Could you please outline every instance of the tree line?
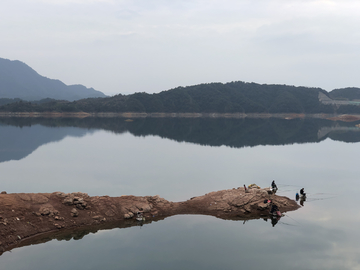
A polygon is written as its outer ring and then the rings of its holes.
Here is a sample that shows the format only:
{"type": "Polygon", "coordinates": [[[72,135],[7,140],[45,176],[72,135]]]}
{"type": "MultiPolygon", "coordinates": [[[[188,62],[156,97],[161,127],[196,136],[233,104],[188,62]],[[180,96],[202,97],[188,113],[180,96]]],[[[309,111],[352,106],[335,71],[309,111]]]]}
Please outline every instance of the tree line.
{"type": "MultiPolygon", "coordinates": [[[[320,91],[330,97],[329,93],[320,88],[298,87],[286,85],[271,85],[241,82],[201,84],[187,87],[180,87],[154,94],[142,93],[136,93],[129,95],[125,95],[119,94],[112,97],[83,99],[71,102],[49,99],[36,102],[31,102],[13,99],[13,101],[6,104],[0,102],[0,111],[17,112],[113,112],[176,113],[337,113],[360,113],[360,106],[343,106],[325,105],[320,102],[318,96],[320,91]]],[[[339,93],[337,89],[337,97],[339,93]]]]}

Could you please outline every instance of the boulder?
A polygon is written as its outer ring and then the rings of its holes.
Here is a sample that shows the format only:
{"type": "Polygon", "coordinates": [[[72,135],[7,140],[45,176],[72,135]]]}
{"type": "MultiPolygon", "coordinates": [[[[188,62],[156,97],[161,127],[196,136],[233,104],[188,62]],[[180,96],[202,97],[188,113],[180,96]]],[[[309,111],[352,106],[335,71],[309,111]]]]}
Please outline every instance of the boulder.
{"type": "Polygon", "coordinates": [[[43,204],[48,202],[50,200],[47,197],[41,194],[31,194],[31,198],[33,203],[38,204],[43,204]]]}
{"type": "Polygon", "coordinates": [[[128,214],[124,214],[124,218],[127,219],[131,218],[135,215],[131,212],[126,213],[128,214]]]}
{"type": "Polygon", "coordinates": [[[48,208],[46,207],[41,207],[39,211],[40,214],[44,216],[46,215],[50,215],[52,211],[48,208]]]}
{"type": "Polygon", "coordinates": [[[69,196],[70,197],[65,197],[63,201],[63,204],[68,205],[73,205],[73,201],[74,199],[73,198],[69,196]]]}
{"type": "Polygon", "coordinates": [[[70,211],[72,212],[70,213],[72,217],[76,217],[80,214],[79,213],[76,208],[74,208],[70,211]]]}

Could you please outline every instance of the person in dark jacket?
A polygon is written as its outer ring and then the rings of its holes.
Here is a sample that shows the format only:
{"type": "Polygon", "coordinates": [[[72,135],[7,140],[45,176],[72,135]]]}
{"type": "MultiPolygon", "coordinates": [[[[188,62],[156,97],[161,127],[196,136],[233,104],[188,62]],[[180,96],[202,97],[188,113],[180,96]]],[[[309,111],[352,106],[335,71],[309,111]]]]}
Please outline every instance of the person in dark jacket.
{"type": "Polygon", "coordinates": [[[277,190],[278,190],[277,185],[276,186],[274,179],[271,184],[271,188],[274,194],[277,190]]]}

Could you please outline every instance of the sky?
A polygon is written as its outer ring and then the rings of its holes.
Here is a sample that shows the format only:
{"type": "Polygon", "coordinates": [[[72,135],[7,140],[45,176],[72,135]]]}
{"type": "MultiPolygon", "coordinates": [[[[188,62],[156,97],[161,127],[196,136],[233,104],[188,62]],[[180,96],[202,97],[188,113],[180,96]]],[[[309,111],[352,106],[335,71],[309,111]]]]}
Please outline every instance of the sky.
{"type": "Polygon", "coordinates": [[[203,83],[241,81],[265,84],[282,84],[322,88],[328,91],[345,87],[360,87],[359,67],[360,63],[360,1],[356,0],[85,0],[2,0],[0,4],[0,58],[22,61],[44,76],[53,79],[58,79],[68,85],[79,84],[96,89],[108,95],[127,94],[138,92],[156,93],[178,87],[203,83]]]}

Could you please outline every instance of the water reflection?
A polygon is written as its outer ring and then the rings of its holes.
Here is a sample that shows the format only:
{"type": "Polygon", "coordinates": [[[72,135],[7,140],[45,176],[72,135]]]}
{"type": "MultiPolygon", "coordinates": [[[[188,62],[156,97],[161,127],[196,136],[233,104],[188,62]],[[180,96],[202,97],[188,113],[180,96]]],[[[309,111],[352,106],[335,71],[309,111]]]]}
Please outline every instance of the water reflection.
{"type": "Polygon", "coordinates": [[[132,122],[127,122],[123,119],[1,119],[0,155],[4,156],[0,165],[2,176],[1,189],[10,192],[52,192],[57,190],[67,192],[83,191],[93,195],[160,195],[169,200],[178,201],[210,192],[255,183],[264,188],[275,178],[278,188],[277,195],[293,198],[303,186],[308,196],[300,209],[277,220],[251,220],[242,225],[244,220],[223,220],[205,216],[175,216],[156,222],[147,221],[118,229],[94,228],[87,231],[71,232],[58,238],[66,241],[49,240],[45,244],[28,246],[4,253],[0,258],[0,268],[10,270],[27,269],[31,270],[64,269],[139,269],[145,266],[149,269],[263,269],[359,269],[359,238],[358,195],[360,191],[358,157],[360,149],[358,129],[351,123],[304,119],[285,120],[277,119],[169,119],[136,119],[132,122]],[[12,151],[18,156],[9,156],[12,151]],[[13,159],[18,161],[4,162],[13,159]]]}
{"type": "Polygon", "coordinates": [[[0,257],[2,265],[6,270],[25,269],[37,270],[84,269],[102,269],[106,270],[125,269],[139,269],[145,267],[151,269],[235,269],[239,268],[250,269],[293,269],[297,270],[310,269],[357,269],[355,254],[357,250],[347,250],[352,246],[347,244],[346,235],[342,232],[323,227],[313,223],[304,223],[300,226],[290,226],[283,224],[281,219],[273,228],[270,222],[247,221],[243,227],[241,222],[220,220],[203,216],[176,216],[157,223],[146,224],[142,227],[135,226],[126,228],[100,231],[96,234],[83,232],[74,233],[58,238],[68,241],[50,241],[45,244],[26,247],[16,249],[11,253],[6,252],[0,257]],[[77,239],[81,238],[81,241],[69,241],[70,237],[77,239]],[[304,268],[304,261],[306,257],[306,268],[304,268]]]}
{"type": "Polygon", "coordinates": [[[122,229],[141,226],[162,220],[163,220],[167,217],[157,217],[151,220],[143,220],[139,221],[135,219],[121,221],[115,222],[108,222],[104,224],[100,224],[89,226],[84,226],[80,228],[71,229],[63,229],[58,231],[54,231],[42,234],[37,235],[23,240],[16,245],[12,246],[8,249],[4,249],[0,252],[0,256],[5,252],[18,248],[33,245],[43,244],[53,240],[62,241],[78,240],[82,240],[86,235],[93,234],[103,230],[109,230],[117,228],[122,229]]]}
{"type": "Polygon", "coordinates": [[[94,130],[88,130],[81,128],[74,127],[50,128],[46,126],[38,124],[23,126],[17,126],[0,124],[0,162],[3,162],[11,160],[20,160],[29,155],[42,145],[53,142],[61,141],[63,139],[68,136],[75,137],[81,137],[87,134],[94,132],[94,130]]]}
{"type": "Polygon", "coordinates": [[[302,196],[300,197],[297,193],[296,196],[295,195],[297,203],[299,200],[300,205],[303,206],[304,206],[304,202],[306,201],[306,196],[302,196]]]}
{"type": "Polygon", "coordinates": [[[272,227],[275,227],[276,224],[280,221],[281,217],[282,216],[272,216],[268,219],[269,218],[266,218],[263,219],[266,223],[269,219],[271,222],[272,227]]]}
{"type": "MultiPolygon", "coordinates": [[[[102,231],[117,229],[124,229],[132,227],[139,227],[141,230],[141,227],[145,226],[162,221],[170,217],[168,216],[157,216],[151,219],[142,219],[140,220],[136,219],[124,220],[120,221],[81,227],[82,228],[64,229],[50,232],[38,235],[24,239],[11,247],[6,249],[0,247],[0,256],[9,251],[20,248],[28,246],[44,244],[53,240],[62,241],[69,241],[73,240],[75,241],[84,239],[85,236],[98,233],[102,231]]],[[[245,218],[235,217],[222,219],[228,221],[242,221],[242,224],[245,225],[252,226],[251,221],[258,220],[263,220],[266,222],[270,221],[269,223],[273,228],[278,223],[283,216],[278,216],[268,215],[264,217],[252,218],[245,218]]],[[[288,225],[290,224],[282,223],[288,225]]]]}
{"type": "Polygon", "coordinates": [[[309,118],[288,120],[275,118],[259,119],[187,118],[139,118],[128,121],[123,118],[99,118],[89,117],[84,119],[74,118],[0,118],[0,162],[22,159],[44,144],[59,141],[68,136],[83,136],[100,129],[110,131],[120,135],[128,131],[135,136],[158,136],[181,142],[188,142],[201,145],[216,146],[227,146],[239,148],[262,145],[284,145],[298,143],[320,142],[328,138],[339,141],[348,142],[360,142],[360,128],[356,127],[357,122],[335,122],[330,120],[309,118]]]}

